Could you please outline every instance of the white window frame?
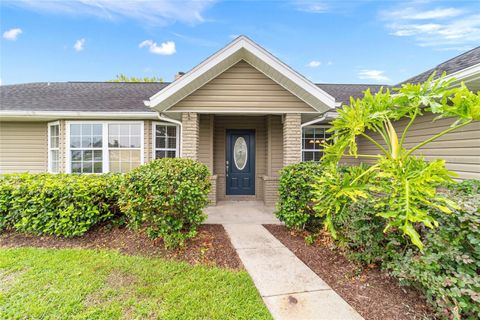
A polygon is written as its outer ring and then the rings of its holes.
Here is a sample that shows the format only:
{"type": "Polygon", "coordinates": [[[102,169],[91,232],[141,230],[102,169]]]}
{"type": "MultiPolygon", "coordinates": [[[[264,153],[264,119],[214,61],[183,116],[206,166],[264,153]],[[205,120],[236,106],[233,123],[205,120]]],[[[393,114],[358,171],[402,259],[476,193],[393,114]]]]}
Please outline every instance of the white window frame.
{"type": "MultiPolygon", "coordinates": [[[[106,173],[110,172],[109,167],[109,155],[110,149],[115,150],[122,149],[120,148],[109,148],[108,143],[109,139],[108,124],[140,124],[141,129],[141,134],[140,139],[141,143],[140,152],[140,164],[144,164],[144,149],[145,151],[144,138],[145,134],[144,127],[144,121],[118,121],[120,120],[107,121],[85,120],[86,121],[78,120],[73,121],[66,121],[65,126],[66,124],[66,148],[65,167],[67,173],[71,173],[71,158],[70,135],[70,124],[102,124],[102,173],[106,173]]],[[[133,148],[121,148],[124,149],[135,149],[133,148]]],[[[98,174],[97,172],[92,174],[98,174]]]]}
{"type": "MultiPolygon", "coordinates": [[[[308,149],[304,149],[303,146],[303,138],[304,136],[302,131],[308,128],[313,128],[317,129],[317,128],[321,129],[321,128],[325,129],[325,131],[331,128],[331,125],[308,125],[310,126],[305,126],[301,128],[301,162],[306,162],[304,159],[304,152],[322,152],[325,150],[308,149]]],[[[321,161],[316,161],[319,162],[321,161]]]]}
{"type": "Polygon", "coordinates": [[[156,160],[156,152],[157,150],[162,151],[175,151],[175,156],[176,158],[180,157],[180,126],[177,124],[167,122],[163,122],[155,121],[153,122],[152,123],[152,160],[156,160]],[[156,125],[168,126],[172,126],[176,127],[176,145],[175,149],[171,148],[156,148],[156,125]]]}
{"type": "Polygon", "coordinates": [[[49,122],[47,128],[48,132],[47,137],[48,142],[47,143],[48,157],[47,155],[48,163],[48,172],[51,173],[60,173],[60,143],[60,139],[61,135],[60,130],[60,123],[59,121],[55,121],[53,122],[49,122]],[[59,130],[57,131],[59,132],[58,137],[58,147],[54,149],[51,145],[51,127],[53,127],[54,126],[58,126],[59,130]],[[54,150],[58,152],[58,170],[57,172],[53,172],[52,168],[53,164],[52,162],[51,151],[55,151],[54,150]]]}

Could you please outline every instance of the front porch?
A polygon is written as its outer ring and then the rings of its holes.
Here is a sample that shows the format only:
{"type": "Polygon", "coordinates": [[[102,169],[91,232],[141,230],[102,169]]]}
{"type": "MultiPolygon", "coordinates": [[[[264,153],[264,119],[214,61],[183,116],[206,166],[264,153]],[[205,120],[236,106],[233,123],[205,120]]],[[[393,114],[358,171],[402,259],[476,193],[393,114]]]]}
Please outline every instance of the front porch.
{"type": "MultiPolygon", "coordinates": [[[[188,112],[182,114],[182,135],[181,156],[194,159],[206,164],[212,173],[212,190],[210,196],[211,203],[215,205],[218,201],[235,201],[242,200],[263,202],[267,206],[274,206],[278,197],[277,191],[278,187],[279,171],[283,166],[301,161],[301,114],[294,113],[258,115],[222,114],[204,114],[188,112]],[[226,138],[229,131],[241,129],[253,132],[250,150],[245,150],[255,155],[251,162],[251,167],[246,166],[250,158],[244,158],[243,167],[235,171],[237,163],[231,159],[227,163],[230,152],[228,152],[230,140],[226,138]],[[242,177],[252,188],[251,192],[234,192],[237,181],[227,174],[241,173],[249,168],[251,169],[251,179],[242,177]]],[[[232,143],[230,149],[234,148],[232,143]]]]}
{"type": "Polygon", "coordinates": [[[265,206],[262,201],[220,201],[214,206],[206,207],[205,212],[208,216],[208,217],[204,224],[254,224],[258,225],[269,224],[281,224],[274,214],[274,207],[270,206],[265,206]]]}

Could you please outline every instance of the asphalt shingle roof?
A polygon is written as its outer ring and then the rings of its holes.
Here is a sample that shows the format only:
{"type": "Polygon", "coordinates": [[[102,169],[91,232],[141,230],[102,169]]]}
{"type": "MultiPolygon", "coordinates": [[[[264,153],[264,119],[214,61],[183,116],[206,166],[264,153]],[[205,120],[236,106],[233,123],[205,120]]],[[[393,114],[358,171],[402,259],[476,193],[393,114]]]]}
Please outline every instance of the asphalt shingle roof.
{"type": "Polygon", "coordinates": [[[150,108],[145,106],[143,102],[168,85],[168,83],[122,83],[100,82],[53,82],[51,83],[32,83],[13,85],[6,85],[0,86],[0,110],[33,111],[73,111],[96,112],[153,112],[150,108]]]}
{"type": "MultiPolygon", "coordinates": [[[[101,82],[56,82],[46,83],[31,83],[0,86],[0,110],[17,111],[74,111],[97,112],[155,112],[145,106],[143,102],[167,86],[170,83],[123,83],[101,82]]],[[[433,68],[403,82],[417,83],[425,81],[436,69],[438,76],[444,72],[450,74],[480,63],[480,46],[442,63],[433,68]]],[[[337,102],[348,103],[350,98],[360,98],[368,87],[375,94],[383,85],[363,84],[327,84],[323,83],[316,85],[335,98],[337,102]]]]}
{"type": "Polygon", "coordinates": [[[336,102],[340,102],[346,104],[350,102],[350,97],[353,97],[354,99],[363,97],[363,94],[369,87],[372,94],[373,94],[379,91],[381,87],[388,88],[388,85],[364,84],[317,84],[317,86],[335,98],[336,102]]]}
{"type": "MultiPolygon", "coordinates": [[[[32,83],[0,86],[0,110],[19,111],[72,111],[95,112],[154,112],[150,108],[145,106],[143,102],[167,86],[170,83],[122,83],[100,82],[53,82],[51,83],[32,83]]],[[[363,96],[363,92],[368,88],[374,93],[380,89],[381,85],[355,84],[318,84],[317,86],[331,95],[339,102],[348,103],[350,96],[357,98],[363,96]]]]}
{"type": "Polygon", "coordinates": [[[420,83],[426,81],[431,74],[436,70],[436,76],[440,76],[445,71],[447,75],[464,69],[469,67],[480,63],[480,46],[473,49],[455,57],[444,62],[428,70],[402,82],[399,84],[408,83],[420,83]]]}

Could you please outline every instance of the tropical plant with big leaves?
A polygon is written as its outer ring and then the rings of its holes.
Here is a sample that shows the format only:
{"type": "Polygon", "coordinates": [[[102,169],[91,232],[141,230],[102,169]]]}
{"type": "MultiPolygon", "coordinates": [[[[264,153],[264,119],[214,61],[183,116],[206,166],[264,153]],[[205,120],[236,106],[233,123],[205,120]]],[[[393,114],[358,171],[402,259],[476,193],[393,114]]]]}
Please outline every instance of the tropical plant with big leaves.
{"type": "Polygon", "coordinates": [[[463,83],[457,87],[453,87],[454,79],[447,79],[445,74],[435,80],[435,72],[422,84],[404,84],[392,93],[388,90],[381,90],[373,96],[368,89],[362,99],[351,99],[350,104],[339,110],[330,130],[333,134],[331,138],[324,146],[325,151],[322,159],[325,163],[324,177],[319,178],[318,185],[324,184],[324,187],[316,187],[316,194],[318,201],[315,207],[319,215],[325,217],[325,226],[335,238],[335,229],[332,223],[332,215],[341,214],[347,198],[354,201],[360,197],[367,197],[381,208],[378,214],[388,220],[385,232],[392,228],[397,228],[410,238],[413,243],[422,250],[423,246],[417,228],[422,225],[432,228],[438,224],[428,213],[428,208],[435,207],[448,214],[456,205],[436,192],[438,186],[452,182],[453,173],[448,171],[443,160],[427,162],[424,158],[414,155],[417,150],[447,134],[480,119],[480,94],[471,92],[463,83]],[[415,145],[407,148],[406,139],[412,126],[418,117],[428,113],[438,115],[434,120],[453,117],[451,126],[415,145]],[[351,156],[362,159],[369,159],[372,164],[367,173],[359,171],[350,173],[350,176],[342,176],[335,166],[345,156],[351,156]],[[358,139],[365,139],[377,148],[377,154],[359,154],[358,149],[358,139]],[[400,132],[395,122],[406,117],[407,123],[400,132]],[[333,190],[332,196],[325,195],[326,189],[333,190]],[[367,176],[369,181],[361,180],[367,176]]]}

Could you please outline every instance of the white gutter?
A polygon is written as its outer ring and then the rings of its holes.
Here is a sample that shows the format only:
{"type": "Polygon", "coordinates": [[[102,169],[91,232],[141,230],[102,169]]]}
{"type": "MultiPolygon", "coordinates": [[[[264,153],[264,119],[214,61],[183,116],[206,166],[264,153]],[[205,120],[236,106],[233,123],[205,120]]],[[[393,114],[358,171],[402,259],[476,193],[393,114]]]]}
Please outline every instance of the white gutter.
{"type": "MultiPolygon", "coordinates": [[[[445,80],[452,78],[454,78],[458,81],[460,81],[466,78],[468,78],[472,76],[478,76],[475,78],[480,78],[480,63],[471,66],[453,73],[449,74],[445,77],[445,80]]],[[[470,80],[474,80],[472,79],[467,79],[470,80]]]]}
{"type": "Polygon", "coordinates": [[[338,113],[334,112],[325,112],[321,117],[317,118],[305,123],[301,124],[301,128],[304,128],[302,127],[313,125],[319,122],[321,122],[325,120],[329,120],[334,119],[338,117],[338,113]]]}
{"type": "Polygon", "coordinates": [[[5,111],[0,111],[0,118],[4,119],[7,118],[39,119],[126,119],[130,120],[137,119],[143,119],[141,120],[149,119],[156,120],[158,114],[155,112],[94,112],[72,111],[12,111],[9,110],[5,111]]]}
{"type": "Polygon", "coordinates": [[[168,117],[163,114],[157,113],[158,117],[158,119],[162,120],[163,121],[173,123],[179,125],[180,127],[182,126],[182,122],[168,117]]]}

